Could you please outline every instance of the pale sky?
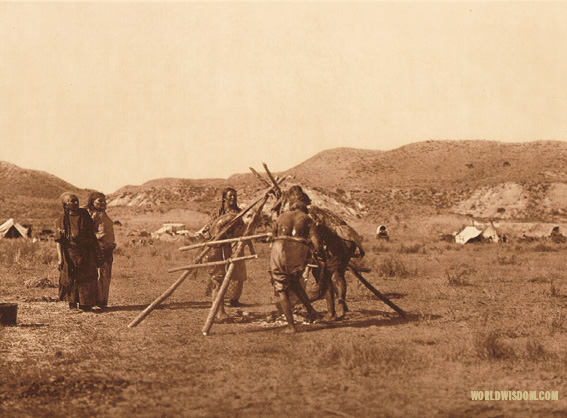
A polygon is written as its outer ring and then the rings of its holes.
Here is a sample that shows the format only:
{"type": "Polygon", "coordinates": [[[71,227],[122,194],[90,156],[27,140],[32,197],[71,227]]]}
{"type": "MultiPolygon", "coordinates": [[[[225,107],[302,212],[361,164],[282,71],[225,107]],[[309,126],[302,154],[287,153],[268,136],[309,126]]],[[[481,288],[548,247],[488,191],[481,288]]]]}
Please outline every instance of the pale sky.
{"type": "Polygon", "coordinates": [[[480,139],[520,142],[544,139],[567,141],[567,2],[397,2],[231,2],[203,3],[0,3],[0,159],[25,168],[47,171],[76,186],[97,189],[108,194],[123,186],[165,177],[194,178],[227,177],[267,163],[273,171],[286,170],[324,150],[339,147],[390,150],[408,143],[434,139],[480,139]]]}

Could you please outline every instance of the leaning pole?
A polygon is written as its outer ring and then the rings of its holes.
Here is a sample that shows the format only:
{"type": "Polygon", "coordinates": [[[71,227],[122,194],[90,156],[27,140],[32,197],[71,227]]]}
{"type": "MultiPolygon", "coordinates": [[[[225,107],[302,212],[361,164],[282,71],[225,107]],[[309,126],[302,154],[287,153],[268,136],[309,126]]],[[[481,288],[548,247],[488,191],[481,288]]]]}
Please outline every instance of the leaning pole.
{"type": "MultiPolygon", "coordinates": [[[[190,274],[196,275],[197,270],[186,270],[171,286],[149,305],[127,326],[131,328],[136,326],[143,320],[158,306],[172,294],[190,274]]],[[[273,186],[268,190],[267,190],[261,198],[259,198],[242,211],[234,218],[217,234],[211,240],[220,240],[234,225],[241,218],[255,206],[266,198],[270,192],[276,188],[273,186]]],[[[193,264],[199,263],[210,250],[212,247],[207,246],[201,253],[194,258],[193,264]]]]}
{"type": "Polygon", "coordinates": [[[408,319],[408,314],[402,309],[396,305],[367,281],[360,273],[356,267],[349,263],[349,268],[353,274],[357,277],[362,284],[366,287],[376,296],[395,311],[399,314],[405,319],[408,319]]]}
{"type": "MultiPolygon", "coordinates": [[[[216,296],[202,330],[203,336],[208,336],[219,308],[224,299],[224,296],[228,288],[235,264],[231,262],[216,296]]],[[[245,237],[254,230],[256,221],[261,213],[264,206],[270,196],[268,191],[265,195],[262,202],[256,211],[253,217],[242,236],[245,237]]],[[[234,253],[238,255],[240,252],[244,243],[244,240],[239,240],[234,253]]]]}

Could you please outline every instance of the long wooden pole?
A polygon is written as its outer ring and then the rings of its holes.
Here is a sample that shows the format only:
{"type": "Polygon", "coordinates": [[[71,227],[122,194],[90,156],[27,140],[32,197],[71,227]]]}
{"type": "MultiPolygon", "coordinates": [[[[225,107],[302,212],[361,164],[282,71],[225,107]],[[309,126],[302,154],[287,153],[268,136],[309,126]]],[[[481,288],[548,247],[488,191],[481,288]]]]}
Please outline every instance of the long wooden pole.
{"type": "Polygon", "coordinates": [[[252,236],[233,238],[215,241],[209,241],[179,248],[180,251],[185,251],[197,248],[208,246],[214,246],[229,243],[242,241],[246,241],[254,239],[258,239],[270,237],[273,234],[269,233],[263,233],[265,234],[250,235],[252,236]]]}
{"type": "Polygon", "coordinates": [[[282,196],[282,192],[280,187],[279,186],[278,182],[274,177],[268,168],[267,164],[266,163],[262,163],[267,175],[272,182],[275,188],[276,192],[278,198],[282,196]]]}
{"type": "Polygon", "coordinates": [[[236,262],[241,261],[258,258],[257,253],[252,255],[245,256],[234,258],[230,258],[226,260],[213,262],[194,264],[188,265],[167,270],[170,273],[187,270],[210,267],[211,266],[222,265],[236,262]]]}
{"type": "Polygon", "coordinates": [[[349,264],[349,268],[353,273],[363,284],[366,287],[375,295],[381,300],[395,311],[401,315],[405,319],[409,318],[408,317],[407,313],[392,302],[384,295],[368,282],[355,267],[351,264],[349,264]]]}
{"type": "Polygon", "coordinates": [[[269,182],[260,175],[254,168],[250,167],[249,168],[254,175],[265,185],[269,187],[271,183],[269,182]]]}
{"type": "MultiPolygon", "coordinates": [[[[190,270],[184,272],[170,287],[140,313],[128,326],[130,328],[136,326],[154,309],[172,294],[190,274],[196,275],[197,270],[190,270]]],[[[235,224],[240,219],[253,207],[262,201],[274,187],[273,187],[265,192],[265,196],[259,198],[242,211],[234,218],[217,234],[211,240],[218,240],[224,236],[235,224]]],[[[210,250],[212,247],[205,247],[203,251],[194,258],[194,264],[199,263],[210,250]]]]}
{"type": "MultiPolygon", "coordinates": [[[[203,336],[208,336],[211,328],[213,324],[214,319],[220,307],[221,303],[224,303],[224,295],[229,285],[232,274],[234,270],[235,264],[231,262],[227,271],[223,279],[221,286],[218,291],[217,296],[214,300],[204,325],[202,330],[203,336]]],[[[235,251],[239,251],[242,246],[242,242],[239,242],[235,251]]]]}
{"type": "MultiPolygon", "coordinates": [[[[205,336],[209,335],[210,330],[221,303],[223,303],[225,294],[229,284],[235,265],[234,263],[230,263],[229,267],[226,273],[222,283],[218,291],[202,330],[203,335],[205,336]]],[[[247,226],[243,236],[247,236],[249,232],[253,231],[256,222],[265,204],[269,198],[269,194],[266,193],[262,202],[250,222],[247,226]]],[[[244,243],[243,241],[239,241],[235,250],[235,254],[238,255],[244,243]]]]}

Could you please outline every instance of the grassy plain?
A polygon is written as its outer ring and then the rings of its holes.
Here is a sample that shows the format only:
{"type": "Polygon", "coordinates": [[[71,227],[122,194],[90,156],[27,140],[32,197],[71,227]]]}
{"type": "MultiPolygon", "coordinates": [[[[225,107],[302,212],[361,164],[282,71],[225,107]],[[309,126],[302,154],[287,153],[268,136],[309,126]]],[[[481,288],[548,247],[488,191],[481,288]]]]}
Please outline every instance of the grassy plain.
{"type": "MultiPolygon", "coordinates": [[[[57,283],[55,248],[53,242],[0,241],[0,302],[18,303],[18,326],[0,328],[0,417],[432,417],[564,416],[567,409],[567,246],[541,242],[462,246],[410,237],[412,227],[389,243],[376,241],[370,234],[365,235],[367,252],[362,266],[371,270],[363,275],[402,308],[411,313],[409,322],[402,319],[347,273],[349,312],[343,322],[301,324],[299,335],[282,334],[284,323],[274,317],[273,296],[267,271],[268,245],[257,243],[259,259],[248,264],[249,277],[241,300],[247,306],[227,309],[232,321],[214,325],[208,338],[200,334],[211,303],[205,295],[206,273],[200,273],[195,280],[184,282],[170,298],[134,329],[126,326],[179,276],[166,270],[191,262],[194,253],[178,252],[179,243],[156,242],[153,246],[131,243],[128,230],[150,228],[166,220],[184,220],[181,212],[172,219],[150,218],[122,219],[114,267],[110,308],[102,314],[71,314],[63,302],[56,302],[57,288],[26,288],[27,281],[46,277],[57,283]],[[513,390],[558,391],[559,401],[471,401],[471,390],[513,390]]],[[[314,305],[321,313],[326,308],[321,300],[314,305]]]]}

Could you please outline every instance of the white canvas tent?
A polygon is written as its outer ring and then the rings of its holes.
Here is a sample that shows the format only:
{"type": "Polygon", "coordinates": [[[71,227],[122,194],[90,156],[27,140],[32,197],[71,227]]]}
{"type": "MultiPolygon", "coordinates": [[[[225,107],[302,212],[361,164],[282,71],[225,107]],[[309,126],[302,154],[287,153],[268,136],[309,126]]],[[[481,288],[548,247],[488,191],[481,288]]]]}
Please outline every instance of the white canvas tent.
{"type": "Polygon", "coordinates": [[[181,223],[164,223],[161,228],[156,231],[151,233],[151,238],[169,241],[173,241],[178,239],[182,237],[183,233],[186,229],[186,225],[181,223]]]}
{"type": "Polygon", "coordinates": [[[468,242],[475,241],[479,240],[483,231],[471,226],[466,227],[460,232],[455,236],[455,242],[460,244],[464,244],[468,242]]]}
{"type": "Polygon", "coordinates": [[[485,241],[490,242],[496,243],[499,242],[500,238],[498,232],[494,226],[490,225],[486,227],[482,233],[482,237],[485,241]]]}
{"type": "Polygon", "coordinates": [[[22,237],[24,238],[28,238],[28,233],[29,229],[24,227],[20,224],[15,222],[13,218],[9,218],[4,224],[0,225],[0,238],[18,238],[22,237]]]}

